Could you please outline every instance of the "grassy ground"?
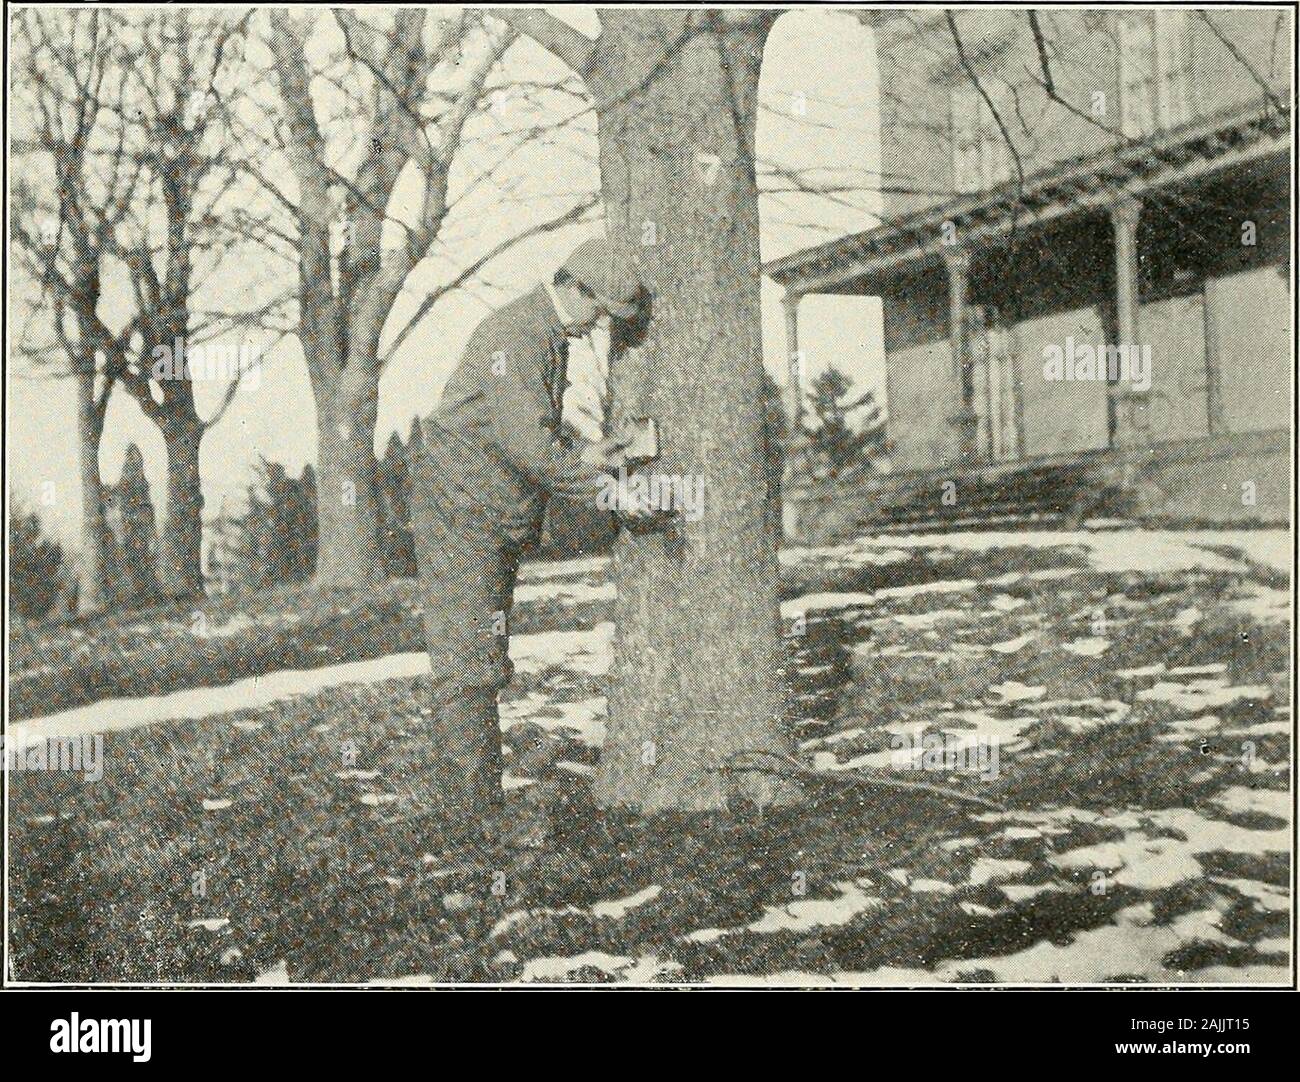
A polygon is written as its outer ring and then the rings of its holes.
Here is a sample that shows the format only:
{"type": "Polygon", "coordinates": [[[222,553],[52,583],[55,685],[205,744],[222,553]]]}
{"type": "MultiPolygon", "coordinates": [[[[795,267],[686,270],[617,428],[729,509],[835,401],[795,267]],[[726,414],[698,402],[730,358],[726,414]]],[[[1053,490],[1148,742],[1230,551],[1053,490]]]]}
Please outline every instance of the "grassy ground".
{"type": "MultiPolygon", "coordinates": [[[[17,773],[11,780],[11,964],[17,980],[245,981],[277,974],[295,981],[724,980],[776,975],[781,981],[1286,980],[1288,926],[1289,624],[1277,618],[1277,584],[1230,572],[1099,573],[1077,551],[1002,548],[983,553],[916,550],[876,558],[811,558],[788,562],[786,595],[913,586],[866,604],[812,604],[790,639],[791,737],[826,780],[809,782],[804,805],[764,816],[753,810],[649,821],[593,808],[586,779],[599,745],[600,680],[556,654],[540,671],[523,673],[505,703],[511,805],[542,804],[557,828],[538,848],[461,851],[419,812],[425,702],[419,679],[340,687],[254,711],[108,734],[104,779],[17,773]],[[947,778],[1007,805],[1005,814],[847,787],[835,780],[844,765],[886,765],[902,734],[944,732],[1000,740],[997,779],[947,778]]],[[[605,612],[600,602],[566,604],[553,595],[534,599],[533,626],[589,626],[605,612]]],[[[392,616],[393,592],[365,609],[411,635],[406,616],[392,616]]]]}
{"type": "MultiPolygon", "coordinates": [[[[57,622],[15,623],[11,634],[9,667],[10,717],[16,720],[45,715],[114,697],[162,694],[196,686],[212,686],[288,668],[313,668],[424,648],[419,615],[423,605],[417,582],[394,579],[375,587],[321,591],[309,585],[291,585],[250,595],[213,598],[200,603],[57,622]]],[[[604,605],[540,593],[515,607],[514,630],[521,632],[587,627],[604,605]]],[[[937,573],[931,562],[916,556],[896,564],[856,569],[841,576],[845,589],[872,589],[885,584],[925,581],[937,573]]],[[[520,577],[526,588],[558,579],[570,585],[596,587],[604,582],[605,561],[598,558],[563,563],[526,565],[520,577]]],[[[818,568],[793,567],[786,576],[785,596],[794,596],[818,580],[818,568]]],[[[961,557],[951,568],[955,571],[972,560],[961,557]]]]}

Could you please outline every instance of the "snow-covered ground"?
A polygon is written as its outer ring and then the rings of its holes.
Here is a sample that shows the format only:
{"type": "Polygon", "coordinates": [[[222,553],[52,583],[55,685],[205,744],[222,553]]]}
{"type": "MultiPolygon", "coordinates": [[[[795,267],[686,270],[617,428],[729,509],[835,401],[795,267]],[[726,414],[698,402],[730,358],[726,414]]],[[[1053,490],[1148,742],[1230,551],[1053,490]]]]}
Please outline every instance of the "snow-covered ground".
{"type": "MultiPolygon", "coordinates": [[[[1275,779],[1289,773],[1290,763],[1254,758],[1205,807],[1132,808],[1107,814],[1069,805],[969,816],[970,837],[958,832],[939,843],[948,852],[971,852],[966,878],[951,881],[913,874],[905,864],[878,875],[837,880],[834,896],[773,899],[760,916],[733,927],[683,929],[681,945],[836,928],[888,904],[887,885],[921,895],[945,895],[975,887],[995,888],[1004,903],[960,902],[971,919],[988,919],[1042,897],[1078,893],[1091,875],[1140,892],[1160,892],[1191,882],[1214,885],[1202,906],[1163,921],[1146,900],[1122,907],[1101,925],[1004,953],[944,961],[930,968],[888,967],[864,972],[713,975],[716,983],[915,985],[958,982],[977,972],[1005,982],[1094,982],[1133,977],[1159,982],[1275,983],[1289,981],[1290,942],[1278,936],[1246,943],[1219,927],[1226,913],[1244,897],[1262,914],[1290,910],[1288,891],[1248,875],[1208,876],[1200,858],[1215,853],[1265,858],[1290,852],[1290,796],[1283,789],[1251,787],[1250,778],[1275,779]],[[1190,945],[1255,952],[1271,961],[1171,970],[1165,960],[1190,945]],[[981,853],[988,842],[1053,843],[1049,857],[981,853]],[[1086,832],[1102,828],[1120,835],[1096,842],[1086,832]],[[1267,816],[1262,825],[1240,816],[1267,816]]],[[[813,591],[781,605],[785,619],[848,619],[860,632],[890,624],[889,636],[845,641],[848,656],[912,659],[932,665],[1013,660],[1037,651],[1054,654],[1067,669],[1112,658],[1125,621],[1159,621],[1191,631],[1217,611],[1276,625],[1291,621],[1290,594],[1249,579],[1261,569],[1278,574],[1291,568],[1291,539],[1286,531],[1119,531],[979,532],[866,539],[839,547],[787,549],[781,564],[834,570],[890,566],[920,554],[941,568],[947,554],[1030,548],[1058,552],[1063,566],[978,577],[955,577],[869,591],[813,591]],[[1157,580],[1196,572],[1223,572],[1243,578],[1230,595],[1170,611],[1158,600],[1135,603],[1102,634],[1050,635],[1017,589],[1069,583],[1079,572],[1084,567],[1106,573],[1131,572],[1157,580]]],[[[1165,710],[1158,741],[1172,746],[1235,745],[1291,731],[1291,713],[1277,682],[1235,682],[1224,659],[1194,665],[1109,663],[1113,675],[1129,682],[1124,698],[1051,695],[1045,687],[1009,679],[985,683],[977,694],[931,705],[923,718],[878,724],[869,718],[803,739],[801,752],[819,770],[889,769],[918,754],[905,739],[938,732],[956,752],[981,744],[999,749],[1004,769],[1026,751],[1023,733],[1047,717],[1074,734],[1127,726],[1136,708],[1165,710]],[[1266,704],[1272,719],[1244,726],[1231,720],[1230,709],[1243,701],[1266,704]]],[[[428,670],[424,653],[408,652],[361,662],[274,673],[219,687],[102,702],[14,725],[11,738],[110,732],[167,721],[210,719],[355,684],[412,679],[428,670]]],[[[531,686],[502,704],[502,729],[531,724],[591,749],[602,744],[607,706],[604,697],[553,688],[543,677],[555,671],[578,681],[608,671],[614,627],[604,621],[586,629],[513,636],[510,657],[531,686]]],[[[520,980],[550,983],[590,969],[625,983],[672,980],[679,967],[666,953],[622,954],[596,950],[519,959],[504,945],[498,960],[521,963],[520,980]]],[[[606,568],[600,558],[529,571],[517,599],[575,604],[611,599],[613,586],[582,581],[606,568]]],[[[672,894],[672,883],[647,882],[634,891],[571,910],[588,918],[619,923],[672,894]]],[[[503,938],[554,911],[522,910],[507,915],[491,935],[503,938]]],[[[512,789],[533,780],[513,764],[506,779],[512,789]]],[[[288,972],[276,965],[258,983],[287,982],[288,972]]],[[[1231,758],[1206,754],[1205,778],[1231,758]]],[[[804,673],[822,673],[830,666],[805,664],[804,673]]],[[[429,983],[426,975],[412,974],[404,983],[429,983]]],[[[1049,746],[1026,754],[1051,756],[1049,746]]]]}

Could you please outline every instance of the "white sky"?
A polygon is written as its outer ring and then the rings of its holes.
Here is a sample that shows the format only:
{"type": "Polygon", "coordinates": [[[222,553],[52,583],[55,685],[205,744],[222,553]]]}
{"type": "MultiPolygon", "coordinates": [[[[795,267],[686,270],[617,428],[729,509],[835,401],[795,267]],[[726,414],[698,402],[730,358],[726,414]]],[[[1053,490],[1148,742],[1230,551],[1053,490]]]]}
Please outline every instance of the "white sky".
{"type": "MultiPolygon", "coordinates": [[[[768,41],[762,71],[758,155],[787,167],[826,169],[816,177],[831,182],[848,176],[865,186],[880,167],[876,67],[871,34],[852,17],[824,10],[788,11],[777,23],[768,41]]],[[[444,298],[396,354],[381,382],[377,444],[381,449],[394,429],[405,435],[412,418],[431,409],[466,339],[486,311],[546,278],[585,233],[571,229],[528,242],[490,265],[484,282],[444,298]]],[[[283,462],[292,474],[315,457],[314,408],[300,350],[292,337],[265,356],[258,384],[240,390],[226,417],[204,440],[201,465],[208,518],[226,501],[238,507],[258,456],[283,462]]],[[[8,445],[11,488],[44,516],[52,530],[67,542],[75,538],[79,516],[75,406],[70,382],[9,378],[8,445]]],[[[576,123],[548,146],[530,146],[511,159],[498,187],[467,203],[442,237],[473,251],[476,240],[495,241],[507,215],[518,229],[539,217],[528,196],[598,190],[593,123],[576,123]]],[[[801,313],[801,336],[810,375],[832,361],[883,395],[883,364],[878,301],[855,298],[806,300],[801,313]]],[[[876,224],[879,196],[866,192],[843,197],[852,207],[827,198],[802,196],[764,197],[761,202],[763,259],[770,260],[797,249],[876,224]]],[[[105,481],[116,480],[128,443],[140,444],[157,505],[162,505],[165,460],[161,438],[127,394],[118,391],[110,404],[101,453],[105,481]]],[[[764,279],[762,320],[765,362],[780,382],[784,380],[785,346],[780,287],[764,279]]],[[[526,40],[506,54],[506,78],[555,78],[565,73],[561,64],[526,40]]],[[[408,317],[421,287],[448,277],[455,261],[451,256],[427,260],[412,276],[386,333],[385,344],[408,317]]],[[[480,147],[492,145],[493,123],[506,128],[536,117],[517,115],[509,101],[496,113],[475,121],[466,135],[480,147]]],[[[225,289],[256,293],[254,283],[265,280],[265,267],[237,267],[221,272],[225,289]]],[[[567,8],[558,13],[589,33],[599,27],[594,9],[567,8]]],[[[219,384],[196,384],[200,413],[207,416],[222,391],[219,384]]],[[[403,189],[399,184],[392,214],[403,217],[403,189]]]]}

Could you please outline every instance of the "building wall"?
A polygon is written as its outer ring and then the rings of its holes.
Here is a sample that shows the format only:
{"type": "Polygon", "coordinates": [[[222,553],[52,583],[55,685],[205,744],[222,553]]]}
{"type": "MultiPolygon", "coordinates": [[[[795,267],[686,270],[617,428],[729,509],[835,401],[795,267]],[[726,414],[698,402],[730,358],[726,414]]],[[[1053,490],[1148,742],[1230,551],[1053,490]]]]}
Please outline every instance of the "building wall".
{"type": "MultiPolygon", "coordinates": [[[[1143,439],[1165,440],[1290,427],[1293,364],[1290,335],[1288,176],[1283,163],[1263,161],[1240,167],[1181,192],[1165,191],[1149,194],[1138,235],[1140,297],[1137,345],[1150,347],[1151,381],[1143,439]]],[[[1101,211],[1021,234],[1013,248],[973,250],[969,301],[1006,332],[1020,401],[1024,455],[1034,456],[1103,448],[1111,443],[1111,426],[1128,424],[1123,410],[1112,421],[1105,382],[1048,382],[1043,375],[1044,346],[1066,347],[1070,338],[1096,347],[1115,340],[1113,227],[1101,211]]],[[[947,276],[937,263],[885,286],[883,307],[888,379],[888,432],[898,469],[922,469],[950,465],[958,460],[957,432],[949,421],[959,400],[948,345],[947,276]]]]}
{"type": "Polygon", "coordinates": [[[895,282],[882,304],[887,383],[886,400],[888,415],[886,430],[891,445],[890,458],[896,469],[914,469],[955,462],[958,456],[957,434],[950,420],[959,406],[958,383],[952,360],[947,323],[947,277],[942,267],[931,266],[895,282]]]}
{"type": "Polygon", "coordinates": [[[1219,385],[1223,429],[1229,432],[1247,432],[1287,428],[1292,424],[1293,370],[1289,315],[1291,304],[1289,284],[1282,266],[1268,265],[1206,282],[1207,313],[1212,348],[1218,355],[1221,375],[1219,385]]]}
{"type": "Polygon", "coordinates": [[[953,463],[958,457],[956,431],[950,419],[957,411],[957,395],[950,347],[946,338],[904,347],[888,356],[888,392],[889,414],[886,429],[890,444],[890,461],[897,469],[912,469],[953,463]]]}
{"type": "MultiPolygon", "coordinates": [[[[1113,11],[1055,10],[1038,13],[1048,48],[1055,92],[1068,106],[1053,100],[1042,87],[1038,54],[1025,10],[986,9],[953,13],[968,61],[997,107],[1027,173],[1076,157],[1093,154],[1122,142],[1118,14],[1113,11]]],[[[885,194],[884,220],[945,203],[957,189],[953,169],[953,88],[972,89],[943,12],[911,11],[884,19],[876,37],[881,73],[882,168],[891,187],[908,190],[885,194]]],[[[1176,118],[1189,121],[1264,99],[1256,73],[1284,99],[1289,95],[1289,48],[1292,12],[1260,9],[1208,11],[1214,30],[1193,12],[1187,13],[1180,80],[1184,102],[1176,118]],[[1234,48],[1254,70],[1254,74],[1233,55],[1234,48]]]]}
{"type": "Polygon", "coordinates": [[[1043,348],[1046,343],[1063,346],[1072,338],[1077,343],[1101,344],[1107,339],[1098,307],[1092,306],[1028,319],[1016,325],[1012,334],[1013,350],[1017,363],[1023,418],[1022,427],[1025,456],[1047,455],[1105,448],[1109,443],[1108,396],[1106,382],[1048,381],[1044,376],[1043,348]]]}

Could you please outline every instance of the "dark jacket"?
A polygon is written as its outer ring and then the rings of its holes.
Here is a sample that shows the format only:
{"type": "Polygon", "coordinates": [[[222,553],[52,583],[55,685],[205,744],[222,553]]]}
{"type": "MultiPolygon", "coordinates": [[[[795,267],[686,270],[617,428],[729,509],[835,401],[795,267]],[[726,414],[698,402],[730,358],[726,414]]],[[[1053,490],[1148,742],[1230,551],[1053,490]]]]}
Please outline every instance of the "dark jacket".
{"type": "Polygon", "coordinates": [[[494,526],[516,542],[532,540],[540,526],[547,492],[589,502],[595,500],[604,471],[580,461],[586,441],[565,436],[560,424],[568,351],[565,332],[546,289],[541,286],[485,317],[470,337],[461,359],[447,383],[439,406],[424,424],[429,469],[446,502],[465,512],[467,522],[494,526]]]}

